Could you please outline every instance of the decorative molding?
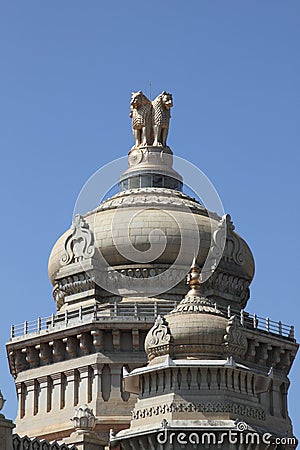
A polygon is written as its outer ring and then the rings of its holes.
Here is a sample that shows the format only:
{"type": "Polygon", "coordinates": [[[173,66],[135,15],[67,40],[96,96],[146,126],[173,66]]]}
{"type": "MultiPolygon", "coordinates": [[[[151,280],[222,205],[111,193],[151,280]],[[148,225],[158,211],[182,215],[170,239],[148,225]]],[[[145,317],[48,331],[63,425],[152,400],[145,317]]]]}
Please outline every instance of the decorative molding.
{"type": "Polygon", "coordinates": [[[65,252],[61,258],[60,262],[62,266],[68,265],[73,262],[77,262],[90,258],[94,255],[95,249],[93,245],[93,235],[84,219],[81,215],[76,215],[73,224],[71,228],[72,232],[67,238],[65,242],[64,247],[65,252]]]}
{"type": "MultiPolygon", "coordinates": [[[[188,208],[192,210],[196,210],[206,216],[207,216],[206,210],[197,200],[192,198],[181,192],[170,189],[164,189],[162,192],[161,188],[146,187],[144,188],[139,188],[122,191],[111,198],[107,200],[98,207],[96,211],[132,206],[148,205],[171,206],[188,208]]],[[[217,215],[211,214],[209,215],[217,220],[219,219],[217,215]]]]}
{"type": "Polygon", "coordinates": [[[241,416],[249,417],[261,420],[265,420],[265,413],[263,409],[244,405],[234,402],[219,402],[213,403],[211,402],[195,404],[191,402],[180,402],[182,403],[161,404],[159,405],[141,409],[134,409],[132,412],[132,421],[163,414],[176,412],[183,413],[232,413],[241,416]]]}
{"type": "Polygon", "coordinates": [[[236,355],[241,357],[245,355],[248,347],[248,341],[245,335],[241,326],[240,325],[240,319],[235,315],[228,320],[228,325],[226,328],[226,333],[224,337],[225,343],[225,348],[227,353],[234,356],[236,355]]]}
{"type": "Polygon", "coordinates": [[[204,284],[204,288],[212,289],[227,294],[231,295],[240,299],[244,306],[249,298],[250,293],[249,289],[250,283],[249,281],[237,276],[227,274],[221,271],[217,270],[204,284]]]}
{"type": "Polygon", "coordinates": [[[77,274],[71,275],[65,278],[59,279],[56,283],[53,288],[52,294],[54,299],[60,309],[64,302],[66,296],[75,294],[87,291],[95,287],[95,277],[86,272],[82,272],[77,274]]]}

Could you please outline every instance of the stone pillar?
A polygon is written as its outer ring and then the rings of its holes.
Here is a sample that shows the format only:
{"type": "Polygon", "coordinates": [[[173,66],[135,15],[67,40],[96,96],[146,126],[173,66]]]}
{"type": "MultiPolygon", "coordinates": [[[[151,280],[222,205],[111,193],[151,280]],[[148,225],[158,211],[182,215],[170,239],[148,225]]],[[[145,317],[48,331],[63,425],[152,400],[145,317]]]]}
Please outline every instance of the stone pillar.
{"type": "Polygon", "coordinates": [[[29,380],[25,382],[27,395],[26,398],[26,409],[25,414],[31,416],[35,415],[34,414],[34,406],[35,398],[34,400],[35,394],[35,385],[34,380],[29,380]]]}
{"type": "Polygon", "coordinates": [[[52,375],[51,376],[53,384],[52,399],[51,403],[52,405],[52,409],[57,411],[61,409],[61,405],[62,401],[61,396],[61,374],[59,373],[52,375]]]}
{"type": "Polygon", "coordinates": [[[80,404],[84,404],[88,403],[88,381],[89,383],[88,376],[89,378],[88,366],[78,368],[80,375],[80,381],[79,398],[78,403],[80,404]]]}
{"type": "Polygon", "coordinates": [[[38,402],[38,411],[42,413],[46,413],[47,411],[47,397],[48,385],[47,376],[42,376],[44,377],[39,377],[38,380],[40,388],[40,394],[38,402]]]}
{"type": "Polygon", "coordinates": [[[110,366],[111,376],[111,386],[110,399],[121,400],[121,384],[120,386],[121,380],[121,372],[123,365],[121,364],[113,364],[110,366]]]}
{"type": "Polygon", "coordinates": [[[22,417],[22,383],[16,383],[17,394],[18,402],[18,409],[17,416],[20,420],[22,417]]]}
{"type": "Polygon", "coordinates": [[[274,416],[281,418],[282,418],[282,407],[281,396],[280,385],[280,381],[276,379],[274,379],[273,382],[273,406],[274,416]]]}
{"type": "Polygon", "coordinates": [[[102,376],[102,371],[104,364],[92,364],[93,373],[92,390],[92,400],[94,405],[96,404],[97,400],[101,399],[102,402],[101,378],[102,376]]]}
{"type": "Polygon", "coordinates": [[[65,399],[66,405],[70,405],[68,406],[74,405],[75,383],[75,371],[76,370],[72,369],[64,372],[67,378],[66,384],[66,388],[65,399]]]}

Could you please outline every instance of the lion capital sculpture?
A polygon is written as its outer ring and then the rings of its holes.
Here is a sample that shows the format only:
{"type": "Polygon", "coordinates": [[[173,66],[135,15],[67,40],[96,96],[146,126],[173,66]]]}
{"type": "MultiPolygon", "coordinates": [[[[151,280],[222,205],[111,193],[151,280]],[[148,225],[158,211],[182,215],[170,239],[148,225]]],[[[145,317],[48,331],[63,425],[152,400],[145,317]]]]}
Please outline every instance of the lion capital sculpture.
{"type": "Polygon", "coordinates": [[[168,93],[164,91],[151,102],[141,91],[132,93],[130,107],[130,116],[132,119],[132,128],[135,141],[135,147],[153,146],[154,147],[166,147],[170,118],[171,117],[170,110],[173,104],[172,94],[168,93]]]}

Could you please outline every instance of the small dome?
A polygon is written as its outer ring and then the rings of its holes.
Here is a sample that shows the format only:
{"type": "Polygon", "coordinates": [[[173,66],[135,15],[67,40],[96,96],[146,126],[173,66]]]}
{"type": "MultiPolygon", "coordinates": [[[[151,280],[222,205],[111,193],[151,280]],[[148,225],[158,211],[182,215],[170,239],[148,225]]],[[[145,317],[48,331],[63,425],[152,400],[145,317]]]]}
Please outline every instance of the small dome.
{"type": "Polygon", "coordinates": [[[176,359],[191,357],[199,359],[204,357],[211,358],[216,358],[221,357],[224,353],[224,337],[228,323],[227,318],[222,315],[218,310],[213,311],[214,307],[206,305],[201,313],[199,309],[205,302],[211,303],[205,299],[190,299],[199,311],[193,313],[189,310],[177,312],[168,315],[166,318],[171,334],[173,342],[173,354],[176,359]],[[209,313],[204,310],[209,308],[209,313]],[[194,304],[198,302],[198,307],[194,304]]]}
{"type": "MultiPolygon", "coordinates": [[[[219,359],[233,350],[228,343],[228,333],[231,333],[232,326],[238,326],[233,318],[229,321],[221,311],[207,298],[201,297],[200,288],[200,270],[194,259],[188,279],[191,288],[186,296],[171,313],[166,315],[165,318],[159,317],[154,325],[147,334],[145,341],[145,349],[150,361],[159,356],[168,354],[174,359],[194,358],[195,359],[219,359]]],[[[247,343],[241,333],[240,343],[243,347],[237,351],[242,352],[246,350],[247,343]]]]}

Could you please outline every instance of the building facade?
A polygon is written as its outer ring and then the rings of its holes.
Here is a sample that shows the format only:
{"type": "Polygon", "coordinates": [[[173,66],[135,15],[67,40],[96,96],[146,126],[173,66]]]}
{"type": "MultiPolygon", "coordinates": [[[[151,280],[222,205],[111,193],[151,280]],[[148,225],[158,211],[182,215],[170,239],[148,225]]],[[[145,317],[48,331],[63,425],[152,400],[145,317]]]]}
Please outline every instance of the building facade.
{"type": "MultiPolygon", "coordinates": [[[[212,431],[218,441],[224,432],[224,448],[268,448],[264,442],[242,447],[231,443],[226,433],[233,432],[263,435],[269,433],[273,439],[288,437],[294,440],[279,448],[292,448],[296,447],[287,407],[288,375],[298,348],[292,327],[260,318],[245,311],[249,295],[249,287],[254,275],[254,261],[250,248],[236,232],[229,215],[220,216],[208,210],[198,201],[183,193],[183,179],[173,168],[173,153],[166,143],[173,97],[165,91],[152,102],[140,91],[132,94],[130,111],[135,144],[128,155],[128,168],[119,178],[120,192],[102,203],[92,211],[75,217],[72,227],[61,236],[54,246],[49,259],[49,274],[57,311],[50,317],[14,326],[7,347],[10,369],[16,384],[19,408],[15,423],[17,435],[89,450],[101,449],[109,444],[123,449],[164,448],[182,448],[178,436],[184,429],[186,433],[212,431]],[[191,288],[186,287],[186,273],[191,288]],[[172,443],[167,439],[173,433],[172,443]]],[[[194,443],[187,442],[186,448],[195,448],[194,443]]],[[[211,442],[209,448],[217,448],[217,443],[211,442]]]]}

